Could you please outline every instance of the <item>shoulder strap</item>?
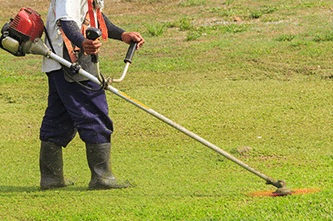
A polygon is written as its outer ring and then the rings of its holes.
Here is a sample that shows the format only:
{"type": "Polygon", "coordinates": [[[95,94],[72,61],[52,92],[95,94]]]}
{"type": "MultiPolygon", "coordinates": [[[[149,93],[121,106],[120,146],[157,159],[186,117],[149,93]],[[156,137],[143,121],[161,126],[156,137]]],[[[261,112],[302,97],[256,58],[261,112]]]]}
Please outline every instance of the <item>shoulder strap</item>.
{"type": "MultiPolygon", "coordinates": [[[[70,58],[73,64],[77,59],[77,58],[74,52],[74,50],[71,42],[70,41],[66,36],[61,27],[59,23],[59,26],[63,40],[69,54],[70,58]]],[[[53,12],[56,17],[56,15],[55,10],[53,8],[53,12]]]]}
{"type": "MultiPolygon", "coordinates": [[[[100,29],[102,33],[102,37],[104,41],[107,41],[108,35],[108,33],[106,25],[102,15],[101,11],[97,6],[96,9],[97,18],[99,25],[99,29],[100,29]]],[[[93,1],[95,0],[88,0],[88,13],[90,18],[90,22],[92,27],[97,27],[95,23],[95,19],[93,5],[93,1]]]]}
{"type": "MultiPolygon", "coordinates": [[[[92,6],[94,0],[87,0],[88,2],[88,11],[87,13],[81,29],[81,33],[85,36],[86,36],[86,30],[89,26],[96,27],[95,18],[93,7],[93,4],[92,6]]],[[[73,49],[73,46],[71,42],[66,36],[61,27],[60,28],[60,29],[64,43],[67,49],[72,62],[72,63],[76,62],[77,58],[76,53],[77,52],[81,50],[76,45],[73,49]]],[[[102,37],[104,41],[107,41],[108,35],[107,28],[100,9],[98,7],[96,11],[99,28],[102,32],[102,37]]],[[[53,8],[54,15],[55,14],[56,16],[56,14],[53,8]]]]}

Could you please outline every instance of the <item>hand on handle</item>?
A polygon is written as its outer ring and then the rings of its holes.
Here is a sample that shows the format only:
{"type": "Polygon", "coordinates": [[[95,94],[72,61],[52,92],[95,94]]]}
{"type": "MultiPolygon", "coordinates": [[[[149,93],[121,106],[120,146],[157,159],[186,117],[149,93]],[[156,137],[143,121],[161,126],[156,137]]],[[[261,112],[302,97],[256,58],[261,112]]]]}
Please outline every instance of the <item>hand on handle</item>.
{"type": "Polygon", "coordinates": [[[86,51],[87,54],[91,54],[91,59],[93,63],[98,63],[99,61],[98,54],[98,50],[101,45],[102,44],[98,41],[94,41],[97,39],[102,35],[102,33],[98,28],[90,27],[86,29],[86,37],[87,39],[92,41],[93,42],[88,42],[86,43],[91,43],[90,47],[87,49],[90,49],[90,51],[86,51]],[[94,47],[96,47],[94,52],[94,47]],[[89,52],[93,52],[94,53],[89,53],[89,52]]]}

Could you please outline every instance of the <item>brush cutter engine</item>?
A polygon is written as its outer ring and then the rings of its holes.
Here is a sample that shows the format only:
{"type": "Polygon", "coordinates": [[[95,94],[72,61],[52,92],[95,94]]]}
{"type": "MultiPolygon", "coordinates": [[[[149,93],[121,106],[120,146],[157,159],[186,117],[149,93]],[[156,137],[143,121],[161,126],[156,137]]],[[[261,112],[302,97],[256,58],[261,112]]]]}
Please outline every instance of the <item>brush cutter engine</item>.
{"type": "Polygon", "coordinates": [[[5,50],[16,56],[25,56],[26,53],[29,53],[30,46],[35,39],[41,37],[44,31],[44,24],[42,20],[40,15],[35,11],[29,8],[21,8],[21,9],[14,19],[10,19],[10,22],[5,24],[2,28],[1,32],[0,43],[0,48],[5,50]]]}

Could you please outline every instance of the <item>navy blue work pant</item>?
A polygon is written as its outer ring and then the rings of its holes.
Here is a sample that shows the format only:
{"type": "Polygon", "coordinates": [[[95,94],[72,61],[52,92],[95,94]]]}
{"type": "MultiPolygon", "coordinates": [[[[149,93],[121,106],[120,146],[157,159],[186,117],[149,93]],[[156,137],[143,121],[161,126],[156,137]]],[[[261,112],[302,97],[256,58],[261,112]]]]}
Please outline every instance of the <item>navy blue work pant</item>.
{"type": "MultiPolygon", "coordinates": [[[[63,70],[59,70],[48,73],[49,89],[48,106],[45,112],[40,130],[40,140],[55,143],[64,147],[72,140],[77,132],[79,133],[80,137],[85,143],[94,144],[111,142],[111,135],[113,131],[113,124],[108,115],[108,106],[104,90],[98,91],[91,91],[81,86],[74,82],[69,82],[65,80],[63,70]]],[[[96,89],[100,86],[91,81],[83,81],[82,83],[89,87],[96,89]]]]}

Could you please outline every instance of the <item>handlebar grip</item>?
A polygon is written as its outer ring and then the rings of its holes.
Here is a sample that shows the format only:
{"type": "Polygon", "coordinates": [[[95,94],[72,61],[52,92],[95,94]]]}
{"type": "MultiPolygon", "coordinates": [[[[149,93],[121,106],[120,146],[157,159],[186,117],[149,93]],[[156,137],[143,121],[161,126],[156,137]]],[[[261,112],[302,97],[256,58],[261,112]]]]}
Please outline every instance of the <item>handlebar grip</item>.
{"type": "Polygon", "coordinates": [[[128,49],[126,56],[124,60],[125,63],[132,63],[132,59],[134,55],[138,43],[136,42],[134,42],[132,41],[128,49]]]}
{"type": "MultiPolygon", "coordinates": [[[[95,41],[93,40],[95,40],[101,36],[102,34],[102,33],[98,28],[92,27],[88,27],[86,31],[86,35],[87,39],[95,41]]],[[[98,54],[94,54],[96,55],[91,55],[91,60],[93,63],[97,63],[99,62],[99,58],[98,54]]]]}
{"type": "Polygon", "coordinates": [[[88,27],[86,31],[86,35],[87,39],[91,40],[95,40],[102,35],[101,29],[100,31],[98,28],[92,27],[88,27]]]}

